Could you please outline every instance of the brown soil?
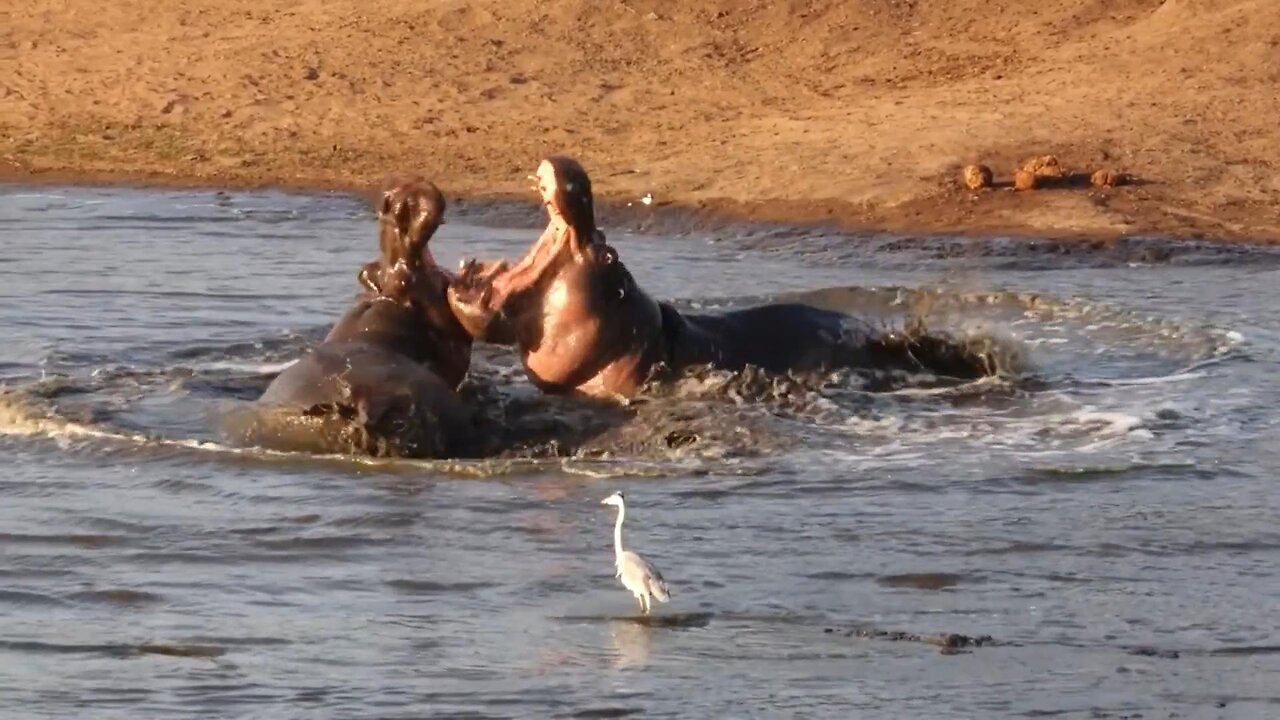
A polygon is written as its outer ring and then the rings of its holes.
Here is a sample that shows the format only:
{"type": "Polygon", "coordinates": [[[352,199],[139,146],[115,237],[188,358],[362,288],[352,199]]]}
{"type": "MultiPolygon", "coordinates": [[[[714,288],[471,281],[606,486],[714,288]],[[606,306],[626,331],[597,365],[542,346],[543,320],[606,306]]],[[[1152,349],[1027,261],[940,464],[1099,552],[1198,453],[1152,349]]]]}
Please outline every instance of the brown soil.
{"type": "Polygon", "coordinates": [[[1280,240],[1280,4],[1272,0],[827,0],[689,0],[486,0],[415,2],[380,0],[222,0],[106,2],[34,0],[0,10],[0,173],[11,179],[106,181],[242,186],[365,188],[395,170],[421,171],[452,195],[530,198],[524,177],[547,152],[570,152],[584,161],[604,198],[628,202],[651,191],[657,201],[748,218],[834,221],[844,226],[909,231],[1106,235],[1149,232],[1230,239],[1280,240]],[[1007,181],[1023,158],[1052,153],[1084,180],[1026,193],[965,190],[960,168],[981,161],[1007,181]],[[1135,183],[1111,189],[1090,188],[1088,175],[1103,166],[1133,175],[1135,183]]]}

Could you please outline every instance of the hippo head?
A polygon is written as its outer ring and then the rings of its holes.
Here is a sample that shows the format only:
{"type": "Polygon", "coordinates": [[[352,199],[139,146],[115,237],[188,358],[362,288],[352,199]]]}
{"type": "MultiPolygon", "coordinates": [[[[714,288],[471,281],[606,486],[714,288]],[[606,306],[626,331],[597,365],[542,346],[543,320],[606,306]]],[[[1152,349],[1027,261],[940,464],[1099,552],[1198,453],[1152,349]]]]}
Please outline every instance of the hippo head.
{"type": "Polygon", "coordinates": [[[593,197],[590,178],[579,162],[566,156],[552,156],[542,160],[534,175],[529,176],[551,221],[548,229],[520,263],[511,268],[505,261],[485,262],[470,260],[462,263],[458,276],[448,293],[449,303],[459,321],[476,340],[501,344],[515,343],[512,319],[519,311],[516,305],[526,306],[529,292],[570,257],[581,265],[584,261],[584,248],[603,238],[595,224],[593,197]]]}
{"type": "Polygon", "coordinates": [[[444,196],[434,184],[416,175],[400,180],[383,192],[377,203],[380,251],[379,259],[362,267],[358,280],[375,296],[366,299],[366,308],[376,298],[390,300],[400,307],[399,314],[386,315],[386,309],[376,309],[373,315],[356,315],[363,320],[337,324],[328,337],[339,338],[374,327],[385,333],[390,327],[412,336],[424,355],[431,357],[437,372],[455,386],[468,369],[472,337],[460,324],[449,306],[446,294],[454,278],[436,262],[427,245],[443,221],[446,205],[444,196]]]}
{"type": "Polygon", "coordinates": [[[435,261],[428,247],[431,237],[442,223],[446,205],[443,195],[435,185],[421,178],[411,178],[395,185],[383,193],[378,206],[381,256],[372,273],[362,273],[361,281],[382,295],[401,302],[440,302],[451,278],[435,261]]]}

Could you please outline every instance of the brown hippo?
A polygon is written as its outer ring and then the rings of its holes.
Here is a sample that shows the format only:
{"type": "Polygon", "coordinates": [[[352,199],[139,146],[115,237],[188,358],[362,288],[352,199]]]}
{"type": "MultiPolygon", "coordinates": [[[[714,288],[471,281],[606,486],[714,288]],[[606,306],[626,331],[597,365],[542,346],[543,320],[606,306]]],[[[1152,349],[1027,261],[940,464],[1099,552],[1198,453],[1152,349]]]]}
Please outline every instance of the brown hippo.
{"type": "Polygon", "coordinates": [[[426,245],[441,222],[446,202],[436,186],[421,179],[404,182],[383,193],[379,209],[381,257],[361,270],[360,281],[375,291],[363,293],[320,343],[278,376],[259,399],[255,422],[245,430],[261,444],[281,449],[363,453],[379,456],[441,457],[462,454],[471,443],[471,413],[455,392],[469,368],[472,339],[454,317],[445,294],[452,278],[433,261],[426,245]]]}
{"type": "Polygon", "coordinates": [[[447,294],[455,314],[476,340],[517,346],[530,379],[547,393],[576,391],[595,396],[633,396],[659,366],[675,372],[696,365],[737,371],[751,365],[776,373],[846,367],[921,369],[970,377],[988,374],[981,359],[953,342],[932,337],[908,338],[899,333],[881,332],[850,316],[797,303],[778,303],[715,314],[686,315],[644,293],[596,225],[590,179],[579,163],[563,155],[544,159],[533,178],[549,216],[548,227],[519,264],[468,262],[447,294]]]}

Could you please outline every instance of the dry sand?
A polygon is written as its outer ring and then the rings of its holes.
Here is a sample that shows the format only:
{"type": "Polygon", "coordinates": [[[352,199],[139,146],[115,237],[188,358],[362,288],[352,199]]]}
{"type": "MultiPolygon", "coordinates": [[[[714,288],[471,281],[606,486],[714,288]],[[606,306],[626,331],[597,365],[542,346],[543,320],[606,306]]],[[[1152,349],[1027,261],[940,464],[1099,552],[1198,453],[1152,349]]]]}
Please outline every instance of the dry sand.
{"type": "Polygon", "coordinates": [[[498,0],[399,2],[376,0],[32,1],[0,9],[0,173],[8,179],[361,189],[398,170],[423,172],[453,196],[530,199],[524,177],[547,152],[571,152],[586,164],[602,197],[626,202],[649,192],[661,203],[753,218],[833,221],[843,226],[901,231],[1112,236],[1137,233],[1280,241],[1280,3],[1275,0],[800,0],[498,0]],[[1048,153],[1085,179],[1080,186],[1011,193],[1005,189],[1022,158],[1048,153]],[[977,193],[962,189],[960,168],[975,161],[993,167],[999,187],[977,193]],[[1102,166],[1133,173],[1142,184],[1103,190],[1088,188],[1087,175],[1102,166]]]}

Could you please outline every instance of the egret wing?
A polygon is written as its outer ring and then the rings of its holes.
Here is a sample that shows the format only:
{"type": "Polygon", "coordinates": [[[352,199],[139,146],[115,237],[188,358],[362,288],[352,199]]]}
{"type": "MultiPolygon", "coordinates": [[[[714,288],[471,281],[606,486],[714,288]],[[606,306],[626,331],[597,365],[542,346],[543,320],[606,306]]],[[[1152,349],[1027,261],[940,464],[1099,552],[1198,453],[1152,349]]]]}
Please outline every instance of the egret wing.
{"type": "Polygon", "coordinates": [[[663,602],[667,602],[670,596],[665,580],[659,570],[644,558],[633,552],[627,552],[624,561],[627,567],[625,573],[632,576],[649,594],[663,602]]]}

